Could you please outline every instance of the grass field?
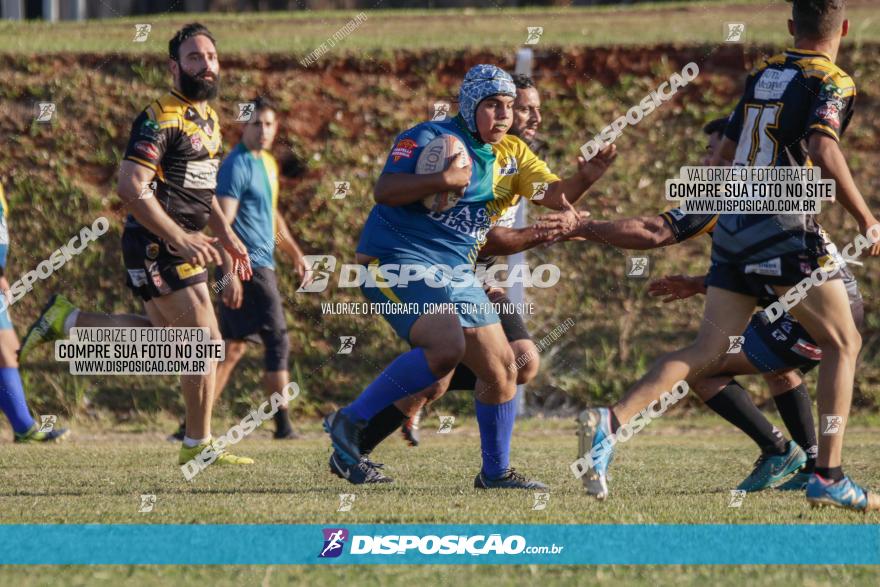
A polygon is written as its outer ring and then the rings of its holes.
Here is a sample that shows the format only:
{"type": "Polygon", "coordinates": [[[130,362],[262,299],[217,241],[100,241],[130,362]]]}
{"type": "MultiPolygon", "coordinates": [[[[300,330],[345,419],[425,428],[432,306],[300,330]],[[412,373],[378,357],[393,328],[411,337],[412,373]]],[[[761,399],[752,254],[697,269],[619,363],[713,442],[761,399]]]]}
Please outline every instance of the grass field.
{"type": "MultiPolygon", "coordinates": [[[[345,54],[376,50],[391,51],[434,49],[490,48],[494,50],[510,50],[525,42],[528,27],[545,27],[539,46],[561,47],[576,46],[720,43],[727,22],[746,23],[746,40],[777,44],[788,40],[784,24],[792,8],[783,0],[742,0],[733,2],[697,1],[615,7],[573,8],[503,8],[493,2],[486,2],[487,8],[452,11],[367,10],[367,20],[333,50],[345,54]]],[[[22,24],[0,23],[0,52],[25,53],[71,52],[112,53],[166,52],[168,39],[181,24],[195,19],[193,15],[171,14],[52,25],[38,22],[22,24]],[[150,23],[153,29],[146,43],[132,43],[135,23],[150,23]]],[[[219,40],[221,53],[289,53],[297,55],[310,53],[355,16],[357,12],[306,11],[287,13],[216,14],[198,15],[198,20],[209,26],[219,40]]],[[[849,41],[856,44],[880,40],[880,16],[870,0],[850,0],[849,16],[853,25],[849,41]]]]}
{"type": "MultiPolygon", "coordinates": [[[[479,440],[473,420],[459,419],[452,434],[436,434],[437,419],[424,422],[425,445],[412,450],[396,437],[374,454],[397,481],[392,485],[355,487],[328,474],[329,443],[315,422],[305,422],[306,439],[282,443],[270,440],[267,429],[236,446],[237,453],[254,457],[258,462],[249,469],[209,468],[188,485],[175,465],[177,445],[165,442],[160,432],[91,431],[80,427],[70,444],[49,447],[0,444],[0,523],[319,523],[333,518],[355,523],[847,523],[880,522],[880,516],[864,516],[827,510],[811,511],[802,496],[769,492],[748,496],[742,508],[729,508],[730,491],[749,472],[756,453],[748,440],[717,420],[705,416],[657,423],[621,448],[613,466],[612,496],[605,504],[585,498],[568,468],[577,448],[573,422],[556,419],[522,420],[513,441],[513,465],[551,486],[551,505],[544,511],[532,511],[533,497],[529,492],[480,492],[471,488],[479,459],[479,440]],[[336,513],[339,493],[358,494],[352,512],[336,513]],[[153,513],[138,513],[141,493],[158,496],[153,513]]],[[[880,463],[876,458],[880,440],[866,425],[874,420],[855,421],[847,436],[846,469],[867,484],[880,478],[880,463]]],[[[215,435],[227,428],[217,424],[215,435]]]]}

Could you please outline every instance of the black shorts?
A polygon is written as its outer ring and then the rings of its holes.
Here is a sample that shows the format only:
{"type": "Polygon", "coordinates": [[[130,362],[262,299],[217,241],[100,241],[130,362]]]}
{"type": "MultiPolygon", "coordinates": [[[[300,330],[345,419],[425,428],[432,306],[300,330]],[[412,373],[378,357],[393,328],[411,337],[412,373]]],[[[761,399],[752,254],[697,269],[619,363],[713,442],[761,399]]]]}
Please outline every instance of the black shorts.
{"type": "Polygon", "coordinates": [[[145,302],[197,284],[207,282],[208,271],[203,267],[194,266],[184,259],[170,252],[166,242],[143,227],[125,227],[122,237],[122,247],[124,263],[127,273],[126,284],[133,292],[141,297],[145,302]]]}
{"type": "MultiPolygon", "coordinates": [[[[713,262],[705,285],[760,298],[768,295],[767,286],[793,286],[809,276],[816,269],[820,267],[819,260],[828,255],[827,251],[819,250],[814,253],[801,252],[787,254],[758,263],[741,264],[713,262]]],[[[841,270],[828,273],[827,280],[842,279],[841,270]]]]}
{"type": "MultiPolygon", "coordinates": [[[[275,271],[267,267],[254,268],[251,280],[241,282],[243,287],[243,299],[241,307],[237,309],[230,308],[219,299],[218,319],[220,330],[225,340],[247,340],[253,342],[261,342],[267,333],[286,333],[287,329],[285,317],[275,271]]],[[[218,273],[218,286],[223,283],[222,276],[218,273]]]]}
{"type": "Polygon", "coordinates": [[[491,303],[498,305],[498,313],[500,318],[501,324],[508,342],[512,342],[525,339],[530,340],[531,336],[528,331],[522,318],[516,310],[514,304],[503,291],[494,290],[487,295],[491,303]]]}

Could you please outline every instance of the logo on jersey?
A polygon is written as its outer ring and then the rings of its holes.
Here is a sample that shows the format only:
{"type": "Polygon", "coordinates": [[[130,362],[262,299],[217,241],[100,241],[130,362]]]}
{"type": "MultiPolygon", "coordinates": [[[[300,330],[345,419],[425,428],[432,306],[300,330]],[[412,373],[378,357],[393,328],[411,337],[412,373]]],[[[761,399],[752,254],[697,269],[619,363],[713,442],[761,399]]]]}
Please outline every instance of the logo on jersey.
{"type": "Polygon", "coordinates": [[[840,128],[840,100],[828,100],[824,105],[819,108],[816,112],[817,117],[823,122],[827,124],[836,130],[840,128]]]}
{"type": "Polygon", "coordinates": [[[344,545],[349,536],[348,530],[341,528],[322,529],[324,537],[323,546],[318,558],[334,558],[338,557],[342,554],[344,545]]]}
{"type": "Polygon", "coordinates": [[[151,243],[147,245],[145,253],[148,259],[153,260],[157,258],[160,251],[160,245],[157,243],[151,243]]]}
{"type": "Polygon", "coordinates": [[[210,160],[192,161],[188,160],[183,185],[184,188],[202,189],[215,189],[217,184],[217,174],[219,166],[219,159],[208,159],[210,160]]]}
{"type": "Polygon", "coordinates": [[[151,161],[155,161],[159,159],[159,152],[157,147],[152,143],[148,141],[139,141],[134,144],[133,149],[139,154],[151,161]]]}
{"type": "Polygon", "coordinates": [[[145,119],[142,125],[141,124],[140,134],[145,138],[153,140],[157,138],[161,128],[159,124],[155,121],[150,119],[145,119]]]}
{"type": "Polygon", "coordinates": [[[766,69],[761,75],[758,81],[755,85],[754,94],[754,98],[762,100],[777,100],[781,98],[789,84],[796,75],[796,70],[792,69],[786,69],[782,70],[774,69],[766,69]]]}
{"type": "Polygon", "coordinates": [[[414,140],[406,138],[398,142],[391,152],[391,156],[394,162],[398,162],[402,158],[410,159],[418,145],[414,140]]]}
{"type": "Polygon", "coordinates": [[[197,152],[202,150],[203,143],[200,135],[194,133],[190,138],[192,149],[197,152]]]}
{"type": "Polygon", "coordinates": [[[822,85],[819,92],[819,99],[825,100],[834,98],[835,99],[841,99],[843,92],[837,85],[832,82],[827,83],[822,85]]]}
{"type": "Polygon", "coordinates": [[[518,164],[516,159],[514,156],[510,156],[506,163],[499,169],[498,176],[507,176],[516,174],[518,171],[518,164]]]}
{"type": "Polygon", "coordinates": [[[444,212],[429,212],[427,216],[432,220],[437,222],[459,233],[467,235],[479,242],[483,241],[491,226],[491,219],[485,208],[481,208],[474,210],[467,206],[463,206],[450,209],[444,212]]]}

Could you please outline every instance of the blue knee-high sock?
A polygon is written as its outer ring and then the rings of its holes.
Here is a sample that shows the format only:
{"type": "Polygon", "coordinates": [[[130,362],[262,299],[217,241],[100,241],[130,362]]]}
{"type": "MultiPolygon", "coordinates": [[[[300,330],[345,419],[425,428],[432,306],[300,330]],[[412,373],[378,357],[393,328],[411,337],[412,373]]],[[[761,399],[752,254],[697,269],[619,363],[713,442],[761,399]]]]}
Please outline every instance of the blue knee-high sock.
{"type": "Polygon", "coordinates": [[[389,405],[402,398],[415,393],[435,383],[439,379],[431,372],[423,350],[416,348],[399,356],[360,394],[356,400],[342,410],[347,416],[359,420],[368,420],[389,405]]]}
{"type": "Polygon", "coordinates": [[[509,467],[510,444],[516,415],[516,399],[497,405],[485,404],[475,399],[476,414],[481,437],[482,467],[483,474],[492,479],[500,477],[509,467]]]}
{"type": "Polygon", "coordinates": [[[27,432],[35,425],[25,398],[23,386],[18,369],[11,367],[0,368],[0,409],[6,414],[15,432],[22,435],[27,432]]]}

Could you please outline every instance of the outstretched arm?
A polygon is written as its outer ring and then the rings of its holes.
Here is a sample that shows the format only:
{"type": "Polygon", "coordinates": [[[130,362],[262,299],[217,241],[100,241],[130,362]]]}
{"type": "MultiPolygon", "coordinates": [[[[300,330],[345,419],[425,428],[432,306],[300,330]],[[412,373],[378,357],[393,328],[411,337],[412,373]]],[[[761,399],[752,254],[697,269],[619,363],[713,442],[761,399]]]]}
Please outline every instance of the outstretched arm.
{"type": "Polygon", "coordinates": [[[587,162],[583,157],[578,156],[578,172],[568,178],[557,181],[550,184],[545,195],[542,199],[532,199],[534,203],[556,210],[562,210],[566,208],[563,202],[563,197],[573,204],[577,202],[586,192],[589,188],[601,178],[616,158],[617,152],[615,145],[608,145],[587,162]]]}
{"type": "Polygon", "coordinates": [[[660,215],[625,218],[611,221],[602,221],[582,219],[576,229],[566,235],[565,240],[586,240],[597,243],[604,244],[626,249],[641,250],[653,249],[675,244],[676,240],[672,230],[667,222],[660,215]]]}

